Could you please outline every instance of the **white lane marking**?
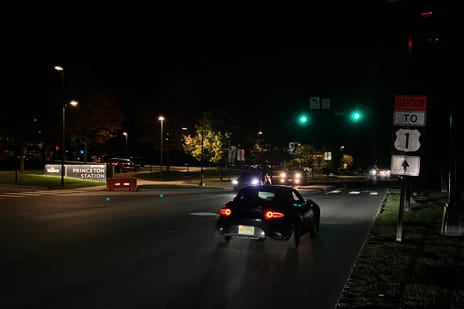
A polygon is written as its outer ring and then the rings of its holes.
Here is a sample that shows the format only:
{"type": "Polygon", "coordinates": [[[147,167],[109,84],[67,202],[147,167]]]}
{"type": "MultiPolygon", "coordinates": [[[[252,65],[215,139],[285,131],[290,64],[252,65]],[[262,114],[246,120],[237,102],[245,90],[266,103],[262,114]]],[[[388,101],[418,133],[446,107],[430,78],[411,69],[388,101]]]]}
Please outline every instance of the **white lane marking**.
{"type": "Polygon", "coordinates": [[[216,213],[210,212],[193,212],[191,213],[190,214],[190,215],[195,216],[216,216],[216,213]]]}

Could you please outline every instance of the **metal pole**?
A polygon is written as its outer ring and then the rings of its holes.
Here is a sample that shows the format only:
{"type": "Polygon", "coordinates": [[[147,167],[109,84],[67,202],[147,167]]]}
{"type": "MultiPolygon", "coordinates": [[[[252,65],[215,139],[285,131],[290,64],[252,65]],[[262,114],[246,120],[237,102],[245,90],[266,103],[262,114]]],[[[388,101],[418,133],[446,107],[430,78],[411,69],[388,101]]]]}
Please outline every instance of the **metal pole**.
{"type": "Polygon", "coordinates": [[[62,66],[57,65],[53,68],[60,73],[61,81],[61,91],[62,109],[62,133],[61,154],[61,187],[63,190],[64,186],[64,177],[65,173],[64,168],[64,158],[65,136],[65,118],[66,100],[65,95],[64,74],[64,70],[62,66]]]}
{"type": "Polygon", "coordinates": [[[64,104],[62,108],[62,138],[61,157],[61,187],[63,190],[64,186],[64,177],[65,173],[64,166],[64,158],[65,150],[64,152],[65,142],[65,116],[66,104],[64,104]]]}
{"type": "Polygon", "coordinates": [[[401,181],[400,202],[398,216],[397,230],[396,239],[397,243],[402,241],[403,229],[404,207],[405,197],[405,193],[406,183],[405,176],[403,176],[401,181]]]}
{"type": "Polygon", "coordinates": [[[125,137],[125,156],[128,157],[128,134],[127,132],[123,132],[123,134],[125,137]]]}
{"type": "Polygon", "coordinates": [[[204,131],[202,126],[201,131],[201,165],[200,182],[199,186],[204,186],[204,150],[204,131]]]}
{"type": "Polygon", "coordinates": [[[160,117],[159,119],[161,123],[160,138],[160,178],[162,178],[163,162],[163,125],[164,117],[160,117]]]}

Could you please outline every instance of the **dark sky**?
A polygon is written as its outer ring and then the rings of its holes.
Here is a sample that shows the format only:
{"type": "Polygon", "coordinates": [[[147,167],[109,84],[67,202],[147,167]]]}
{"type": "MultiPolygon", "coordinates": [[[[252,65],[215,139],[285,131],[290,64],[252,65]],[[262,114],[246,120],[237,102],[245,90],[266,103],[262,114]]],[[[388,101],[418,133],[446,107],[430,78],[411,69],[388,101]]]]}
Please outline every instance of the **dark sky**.
{"type": "MultiPolygon", "coordinates": [[[[136,105],[138,109],[156,110],[180,122],[198,118],[202,111],[216,109],[230,111],[241,126],[276,133],[294,132],[289,127],[295,114],[308,107],[310,95],[331,97],[334,110],[341,110],[359,102],[370,109],[372,121],[384,120],[379,129],[388,136],[391,126],[391,110],[394,91],[401,91],[396,74],[403,69],[407,59],[407,28],[412,20],[407,16],[417,16],[418,6],[428,1],[321,1],[301,6],[293,6],[270,2],[259,5],[178,3],[164,4],[142,2],[95,4],[72,3],[62,7],[42,4],[36,7],[10,9],[11,19],[4,31],[3,58],[8,97],[16,113],[24,113],[50,105],[56,91],[56,73],[52,67],[57,64],[64,66],[66,86],[76,94],[101,89],[109,89],[120,96],[122,109],[129,114],[136,105]]],[[[340,121],[323,115],[319,119],[320,127],[314,129],[319,132],[328,129],[323,124],[340,121]]],[[[291,138],[283,135],[282,140],[291,138]]]]}

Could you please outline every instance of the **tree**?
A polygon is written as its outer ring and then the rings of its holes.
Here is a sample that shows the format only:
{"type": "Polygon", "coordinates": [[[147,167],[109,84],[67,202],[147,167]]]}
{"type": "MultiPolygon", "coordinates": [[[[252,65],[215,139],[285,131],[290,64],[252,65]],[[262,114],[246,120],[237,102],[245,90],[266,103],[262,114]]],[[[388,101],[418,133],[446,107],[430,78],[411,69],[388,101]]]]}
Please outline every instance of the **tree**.
{"type": "Polygon", "coordinates": [[[84,161],[87,161],[87,151],[89,146],[94,146],[98,144],[103,144],[120,133],[126,117],[120,112],[119,101],[117,97],[108,93],[95,93],[79,100],[79,104],[78,109],[66,115],[69,115],[70,123],[67,129],[71,140],[78,142],[85,146],[85,157],[84,161]]]}
{"type": "Polygon", "coordinates": [[[295,156],[294,160],[300,167],[303,166],[313,166],[313,157],[316,152],[314,148],[314,146],[302,144],[300,148],[299,154],[295,156]]]}
{"type": "Polygon", "coordinates": [[[203,119],[195,127],[195,132],[193,136],[189,135],[183,135],[183,148],[184,152],[190,155],[199,161],[218,164],[223,160],[225,150],[228,148],[230,140],[230,133],[217,131],[213,129],[210,121],[203,119]]]}

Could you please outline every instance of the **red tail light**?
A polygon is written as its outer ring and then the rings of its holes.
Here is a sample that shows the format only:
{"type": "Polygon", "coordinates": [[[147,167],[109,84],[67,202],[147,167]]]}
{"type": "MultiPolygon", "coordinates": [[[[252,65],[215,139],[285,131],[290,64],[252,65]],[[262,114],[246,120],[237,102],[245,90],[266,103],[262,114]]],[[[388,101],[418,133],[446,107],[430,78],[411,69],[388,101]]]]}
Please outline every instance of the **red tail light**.
{"type": "Polygon", "coordinates": [[[222,216],[226,216],[226,217],[231,215],[231,209],[229,208],[222,208],[219,210],[219,214],[222,216]]]}
{"type": "Polygon", "coordinates": [[[265,220],[269,220],[277,218],[281,218],[284,217],[284,214],[280,212],[268,211],[267,210],[264,214],[264,218],[265,220]]]}

